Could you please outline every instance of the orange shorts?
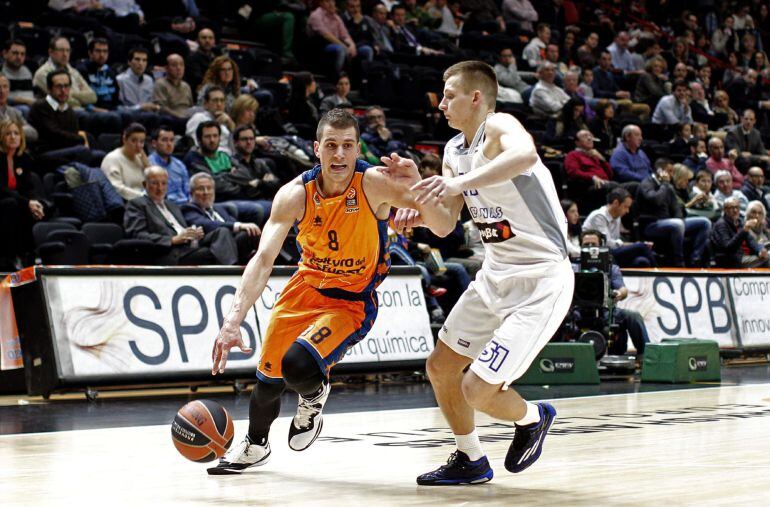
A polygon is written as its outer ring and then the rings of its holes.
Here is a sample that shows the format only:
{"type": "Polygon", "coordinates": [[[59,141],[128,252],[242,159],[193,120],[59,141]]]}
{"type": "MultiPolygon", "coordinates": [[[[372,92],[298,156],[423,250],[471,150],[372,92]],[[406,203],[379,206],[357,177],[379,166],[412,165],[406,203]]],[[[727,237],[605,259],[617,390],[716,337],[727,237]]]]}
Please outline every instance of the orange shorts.
{"type": "Polygon", "coordinates": [[[278,382],[282,377],[281,362],[289,347],[296,341],[306,348],[315,359],[324,375],[328,375],[330,368],[341,360],[348,348],[354,345],[364,338],[373,325],[378,309],[376,291],[363,294],[347,293],[341,290],[321,291],[305,283],[300,276],[294,274],[275,304],[262,345],[257,377],[266,382],[278,382]]]}

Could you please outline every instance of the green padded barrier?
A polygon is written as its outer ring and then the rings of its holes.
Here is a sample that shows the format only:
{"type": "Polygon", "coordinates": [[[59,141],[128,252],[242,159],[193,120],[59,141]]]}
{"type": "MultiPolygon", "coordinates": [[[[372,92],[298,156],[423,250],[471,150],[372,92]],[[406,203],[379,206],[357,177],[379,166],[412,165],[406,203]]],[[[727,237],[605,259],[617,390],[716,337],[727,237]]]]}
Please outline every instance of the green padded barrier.
{"type": "Polygon", "coordinates": [[[721,381],[721,369],[718,345],[716,341],[690,338],[665,339],[659,344],[648,344],[645,348],[641,377],[642,382],[657,382],[682,383],[704,381],[721,381]]]}
{"type": "Polygon", "coordinates": [[[586,343],[550,343],[541,351],[526,373],[513,383],[523,385],[588,384],[599,384],[599,378],[593,345],[586,343]]]}

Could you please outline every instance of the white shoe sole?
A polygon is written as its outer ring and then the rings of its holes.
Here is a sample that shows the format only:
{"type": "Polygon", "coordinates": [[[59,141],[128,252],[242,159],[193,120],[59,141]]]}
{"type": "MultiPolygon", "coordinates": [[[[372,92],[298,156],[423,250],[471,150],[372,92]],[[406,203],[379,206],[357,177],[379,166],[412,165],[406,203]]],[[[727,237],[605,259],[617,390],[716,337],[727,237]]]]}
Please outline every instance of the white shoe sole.
{"type": "Polygon", "coordinates": [[[244,471],[249,468],[253,467],[257,467],[265,465],[269,460],[271,455],[271,451],[258,461],[254,463],[241,468],[237,464],[235,467],[221,466],[212,467],[207,469],[208,475],[240,475],[244,471]]]}
{"type": "Polygon", "coordinates": [[[306,436],[306,433],[295,435],[289,438],[288,444],[291,449],[295,451],[301,451],[305,450],[313,444],[320,434],[323,426],[323,416],[319,414],[317,429],[311,440],[303,446],[298,442],[295,441],[298,440],[302,437],[306,436]]]}

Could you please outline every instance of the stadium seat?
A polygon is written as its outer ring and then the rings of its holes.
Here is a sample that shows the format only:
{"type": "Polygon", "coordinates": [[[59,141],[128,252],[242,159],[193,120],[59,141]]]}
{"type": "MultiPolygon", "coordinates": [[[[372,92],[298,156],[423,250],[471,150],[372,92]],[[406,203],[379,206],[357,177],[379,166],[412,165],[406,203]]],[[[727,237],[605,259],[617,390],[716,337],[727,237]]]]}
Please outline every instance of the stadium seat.
{"type": "Polygon", "coordinates": [[[36,246],[41,245],[47,241],[50,234],[57,231],[74,231],[78,229],[75,226],[71,224],[59,222],[39,222],[34,225],[32,230],[34,242],[36,246]]]}
{"type": "Polygon", "coordinates": [[[136,265],[155,265],[158,258],[169,251],[169,247],[159,245],[148,240],[136,239],[121,239],[114,244],[110,260],[113,264],[136,265]]]}
{"type": "Polygon", "coordinates": [[[100,133],[97,138],[98,149],[100,149],[108,153],[113,150],[121,146],[122,142],[122,135],[115,133],[100,133]]]}
{"type": "Polygon", "coordinates": [[[112,254],[114,250],[114,245],[124,237],[124,231],[119,225],[111,223],[87,223],[83,225],[82,231],[88,239],[91,245],[91,262],[95,264],[107,264],[111,262],[112,254]]]}
{"type": "Polygon", "coordinates": [[[90,244],[87,238],[83,232],[75,230],[66,230],[62,229],[49,232],[44,243],[38,245],[38,252],[44,265],[77,265],[88,264],[90,261],[90,244]]]}
{"type": "Polygon", "coordinates": [[[88,41],[83,33],[75,29],[62,27],[64,28],[54,28],[53,31],[57,33],[59,36],[67,38],[70,43],[71,49],[71,62],[75,62],[81,59],[84,59],[88,57],[87,50],[88,41]]]}
{"type": "Polygon", "coordinates": [[[25,43],[26,47],[27,60],[31,60],[37,57],[47,57],[48,51],[49,41],[51,37],[51,33],[48,29],[41,27],[22,27],[16,24],[12,29],[12,38],[21,40],[25,43]]]}

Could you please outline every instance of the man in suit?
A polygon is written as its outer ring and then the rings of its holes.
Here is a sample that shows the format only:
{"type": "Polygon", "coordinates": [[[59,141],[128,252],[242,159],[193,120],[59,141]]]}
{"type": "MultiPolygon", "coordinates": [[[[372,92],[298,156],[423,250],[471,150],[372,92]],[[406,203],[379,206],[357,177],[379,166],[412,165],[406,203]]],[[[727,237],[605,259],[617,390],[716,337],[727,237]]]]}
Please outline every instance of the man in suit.
{"type": "Polygon", "coordinates": [[[261,230],[255,223],[246,223],[237,221],[228,210],[226,205],[215,203],[215,180],[207,173],[196,173],[190,179],[191,201],[182,205],[181,209],[187,222],[203,229],[204,233],[210,233],[219,229],[227,230],[234,238],[237,245],[239,264],[246,264],[258,245],[261,230]]]}
{"type": "Polygon", "coordinates": [[[372,9],[372,33],[378,55],[386,55],[394,52],[394,45],[392,39],[392,31],[388,24],[388,9],[382,3],[376,3],[372,9]]]}
{"type": "Polygon", "coordinates": [[[762,141],[760,133],[755,127],[756,121],[756,116],[754,110],[750,109],[745,109],[741,117],[741,123],[730,129],[725,138],[725,143],[728,154],[735,149],[737,157],[735,163],[737,168],[743,172],[750,166],[757,165],[766,169],[770,168],[768,165],[769,158],[765,147],[762,141]]]}
{"type": "Polygon", "coordinates": [[[178,265],[201,265],[212,264],[233,265],[237,260],[236,245],[231,233],[226,229],[217,229],[207,233],[200,227],[188,225],[179,207],[166,199],[168,184],[168,175],[166,170],[157,166],[151,166],[145,169],[145,195],[135,198],[128,202],[124,218],[124,228],[129,236],[139,239],[145,239],[157,244],[169,247],[169,252],[157,260],[159,264],[178,265]]]}
{"type": "Polygon", "coordinates": [[[415,55],[433,55],[442,54],[442,52],[422,45],[418,39],[416,34],[406,25],[406,8],[401,4],[397,4],[392,7],[391,14],[393,23],[391,35],[394,47],[396,52],[415,55]]]}

